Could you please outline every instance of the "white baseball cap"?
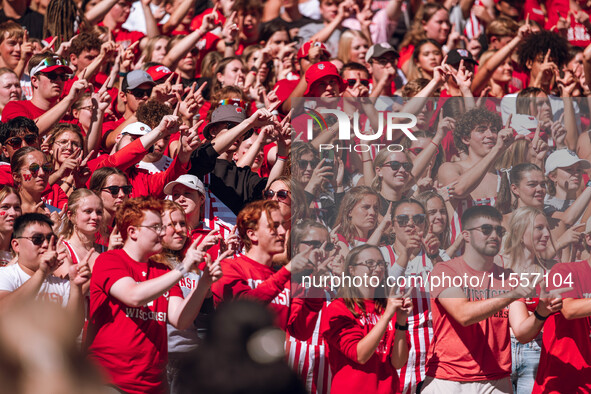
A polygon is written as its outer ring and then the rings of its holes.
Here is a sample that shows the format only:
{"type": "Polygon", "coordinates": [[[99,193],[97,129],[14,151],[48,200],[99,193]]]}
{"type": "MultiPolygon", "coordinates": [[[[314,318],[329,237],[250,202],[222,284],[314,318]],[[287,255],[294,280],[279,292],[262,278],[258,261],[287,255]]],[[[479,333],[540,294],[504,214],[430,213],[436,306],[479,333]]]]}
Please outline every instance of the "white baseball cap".
{"type": "Polygon", "coordinates": [[[164,193],[170,196],[175,185],[180,184],[185,186],[191,189],[199,192],[203,195],[205,195],[205,189],[204,185],[198,177],[189,174],[185,174],[178,177],[176,180],[169,183],[164,187],[164,193]]]}
{"type": "Polygon", "coordinates": [[[575,152],[568,149],[559,149],[550,154],[547,159],[545,165],[545,175],[547,176],[551,172],[558,168],[564,168],[569,167],[577,163],[581,163],[581,168],[584,170],[591,168],[591,164],[589,161],[579,158],[575,152]]]}
{"type": "Polygon", "coordinates": [[[127,134],[137,136],[143,136],[147,134],[153,130],[147,125],[141,122],[135,122],[126,126],[121,132],[121,134],[127,134]]]}

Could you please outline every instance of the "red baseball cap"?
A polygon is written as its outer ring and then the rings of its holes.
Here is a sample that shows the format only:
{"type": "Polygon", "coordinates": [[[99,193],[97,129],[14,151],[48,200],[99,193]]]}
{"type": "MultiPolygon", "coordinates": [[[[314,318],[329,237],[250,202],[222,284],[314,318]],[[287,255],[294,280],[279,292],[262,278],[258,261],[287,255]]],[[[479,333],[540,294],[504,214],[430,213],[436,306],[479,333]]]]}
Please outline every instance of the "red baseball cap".
{"type": "Polygon", "coordinates": [[[305,43],[304,43],[298,51],[297,56],[298,60],[302,58],[307,58],[311,47],[313,46],[317,46],[322,48],[326,55],[330,58],[330,54],[326,47],[322,42],[314,41],[309,41],[305,43]]]}
{"type": "Polygon", "coordinates": [[[308,68],[305,75],[305,79],[307,83],[307,89],[303,96],[307,96],[310,94],[310,90],[313,84],[322,79],[329,76],[336,77],[339,82],[341,92],[345,90],[345,85],[337,70],[336,66],[330,62],[319,62],[314,64],[308,68]]]}
{"type": "Polygon", "coordinates": [[[151,67],[146,70],[148,74],[152,77],[153,81],[157,83],[160,79],[167,78],[171,75],[169,74],[175,74],[175,79],[176,77],[176,73],[174,73],[167,67],[163,65],[156,65],[151,67]]]}

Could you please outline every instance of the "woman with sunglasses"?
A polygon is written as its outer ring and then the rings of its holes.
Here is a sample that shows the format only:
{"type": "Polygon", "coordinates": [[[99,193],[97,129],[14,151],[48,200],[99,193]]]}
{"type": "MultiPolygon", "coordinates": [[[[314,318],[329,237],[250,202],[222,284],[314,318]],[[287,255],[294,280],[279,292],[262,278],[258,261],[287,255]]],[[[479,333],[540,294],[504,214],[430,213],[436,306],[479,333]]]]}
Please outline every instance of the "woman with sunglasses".
{"type": "MultiPolygon", "coordinates": [[[[60,234],[63,238],[73,264],[78,264],[89,253],[93,253],[89,260],[89,266],[92,271],[97,256],[106,250],[104,247],[96,242],[96,237],[100,232],[104,224],[103,219],[103,202],[95,193],[87,189],[82,188],[76,190],[70,195],[65,216],[62,220],[62,228],[60,234]]],[[[60,266],[59,270],[66,274],[69,268],[60,266]]]]}
{"type": "Polygon", "coordinates": [[[371,245],[362,245],[351,250],[346,259],[344,267],[344,274],[351,282],[344,281],[344,285],[338,290],[338,297],[323,312],[320,329],[327,345],[329,362],[332,373],[331,393],[394,393],[399,391],[399,377],[395,369],[402,368],[408,359],[407,320],[413,306],[411,299],[392,296],[385,292],[386,263],[379,249],[371,245]],[[354,280],[362,286],[352,286],[354,280]]]}
{"type": "Polygon", "coordinates": [[[388,266],[388,273],[390,277],[396,278],[401,276],[406,278],[406,283],[417,283],[409,293],[415,307],[408,319],[409,332],[412,338],[422,338],[422,341],[412,341],[409,351],[411,363],[406,364],[399,372],[401,383],[400,392],[412,392],[416,391],[418,384],[427,377],[425,368],[427,352],[432,339],[432,326],[430,297],[428,281],[430,273],[437,262],[450,260],[444,250],[440,249],[440,241],[434,231],[435,225],[429,222],[424,207],[419,201],[412,199],[403,199],[391,207],[392,215],[387,213],[374,235],[378,237],[391,224],[395,237],[395,241],[392,248],[394,253],[393,257],[388,266]]]}
{"type": "Polygon", "coordinates": [[[89,182],[89,189],[99,196],[103,204],[103,220],[106,227],[106,232],[98,234],[96,242],[105,247],[114,248],[122,241],[114,229],[114,223],[116,211],[132,192],[132,188],[125,173],[118,169],[113,167],[103,167],[94,172],[89,182]]]}
{"type": "Polygon", "coordinates": [[[15,219],[22,215],[21,202],[20,197],[16,190],[12,186],[5,185],[0,190],[0,267],[5,266],[13,259],[13,255],[11,245],[10,243],[12,238],[15,219]]]}
{"type": "MultiPolygon", "coordinates": [[[[427,215],[428,225],[431,232],[438,238],[441,250],[446,256],[453,256],[463,246],[463,238],[458,236],[452,245],[450,238],[450,224],[449,219],[452,207],[441,195],[434,191],[427,191],[418,195],[416,198],[425,209],[427,215]]],[[[443,258],[443,253],[439,254],[443,258]]]]}
{"type": "MultiPolygon", "coordinates": [[[[500,261],[503,267],[511,269],[521,277],[525,277],[531,280],[535,279],[534,274],[542,275],[550,270],[556,261],[550,258],[555,248],[552,239],[548,222],[543,212],[539,209],[532,207],[522,207],[515,210],[508,227],[510,230],[504,240],[500,261]]],[[[511,379],[515,393],[531,393],[540,361],[543,331],[541,331],[528,343],[523,343],[517,340],[513,328],[511,334],[512,368],[511,379]]],[[[545,320],[552,313],[558,311],[562,308],[562,301],[559,297],[552,304],[552,311],[547,310],[544,302],[540,302],[539,297],[519,299],[509,305],[509,313],[512,318],[517,318],[521,321],[526,320],[531,314],[536,313],[540,320],[545,320]]],[[[536,294],[540,295],[540,288],[538,287],[536,294]]]]}
{"type": "MultiPolygon", "coordinates": [[[[313,333],[308,340],[304,341],[296,339],[288,334],[286,345],[286,355],[289,363],[306,385],[307,392],[323,394],[330,392],[330,377],[324,339],[320,333],[320,328],[317,323],[313,333]]],[[[329,233],[325,226],[310,219],[304,219],[294,226],[292,236],[293,250],[292,255],[305,259],[318,266],[323,265],[323,271],[319,274],[328,276],[333,275],[339,275],[343,272],[344,258],[336,250],[330,239],[329,233]],[[323,244],[325,253],[315,252],[322,250],[323,244]],[[325,255],[327,259],[322,259],[325,255]]],[[[321,320],[323,312],[335,295],[326,290],[325,294],[326,302],[319,314],[317,321],[321,320]]]]}
{"type": "Polygon", "coordinates": [[[19,193],[22,205],[23,213],[34,213],[32,212],[46,213],[44,208],[48,208],[51,211],[56,211],[63,208],[66,203],[68,198],[61,188],[56,184],[50,187],[48,182],[50,174],[53,172],[53,164],[47,161],[44,154],[39,150],[33,147],[24,147],[15,152],[11,160],[11,166],[14,183],[19,193]]]}

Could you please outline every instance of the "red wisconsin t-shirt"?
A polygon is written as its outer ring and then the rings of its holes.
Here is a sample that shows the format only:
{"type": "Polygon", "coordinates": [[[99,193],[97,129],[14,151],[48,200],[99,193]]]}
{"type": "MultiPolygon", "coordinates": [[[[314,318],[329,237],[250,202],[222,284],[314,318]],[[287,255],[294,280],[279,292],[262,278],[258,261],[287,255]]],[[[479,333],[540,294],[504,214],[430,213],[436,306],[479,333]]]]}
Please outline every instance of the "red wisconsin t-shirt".
{"type": "MultiPolygon", "coordinates": [[[[455,381],[470,381],[493,380],[504,378],[509,376],[511,372],[511,356],[510,337],[507,307],[489,318],[466,327],[457,322],[443,307],[437,297],[444,290],[449,287],[449,281],[446,282],[447,287],[434,287],[431,295],[433,327],[433,339],[428,352],[426,368],[426,375],[440,379],[455,381]]],[[[431,284],[434,277],[443,278],[444,274],[449,277],[461,277],[476,278],[481,281],[481,285],[470,289],[463,289],[470,301],[491,298],[510,290],[507,279],[512,271],[494,265],[492,271],[488,272],[473,270],[464,260],[462,256],[452,260],[436,264],[430,276],[431,284]],[[501,276],[504,272],[504,289],[501,285],[501,276]]]]}
{"type": "Polygon", "coordinates": [[[46,111],[35,106],[31,101],[27,100],[22,100],[18,101],[11,101],[7,103],[2,112],[2,121],[5,122],[9,120],[13,119],[19,116],[23,116],[33,120],[43,115],[46,111]]]}
{"type": "Polygon", "coordinates": [[[139,307],[130,307],[109,294],[112,285],[122,278],[130,277],[137,282],[142,282],[159,277],[170,271],[166,266],[150,261],[143,263],[133,260],[123,249],[104,252],[96,259],[90,286],[90,310],[88,332],[89,356],[98,362],[108,372],[111,382],[126,392],[135,394],[162,393],[166,391],[166,379],[164,371],[167,361],[167,318],[169,296],[184,297],[178,283],[168,292],[146,305],[139,307]]]}
{"type": "Polygon", "coordinates": [[[355,318],[342,299],[336,299],[326,308],[322,315],[320,330],[327,345],[327,354],[332,374],[331,393],[377,393],[384,394],[396,392],[399,386],[399,380],[397,372],[392,365],[390,359],[395,333],[394,325],[395,319],[389,322],[388,327],[375,352],[365,364],[358,364],[357,359],[357,345],[371,330],[375,326],[382,315],[375,312],[375,305],[373,300],[365,300],[365,314],[356,306],[356,312],[360,314],[360,318],[355,318]]]}
{"type": "Polygon", "coordinates": [[[232,259],[226,259],[221,262],[223,277],[216,282],[212,284],[213,299],[216,306],[225,301],[241,298],[246,298],[259,301],[267,305],[276,314],[276,325],[296,338],[302,340],[307,340],[313,333],[318,317],[318,313],[322,308],[324,302],[323,298],[313,299],[291,298],[291,274],[284,266],[277,271],[244,255],[240,255],[232,259]]]}
{"type": "MultiPolygon", "coordinates": [[[[568,320],[559,312],[550,316],[544,324],[543,345],[535,383],[532,393],[574,393],[591,392],[591,317],[568,320]]],[[[591,268],[588,261],[561,263],[555,265],[549,273],[548,290],[572,286],[573,290],[562,294],[563,298],[587,299],[591,298],[591,268]],[[572,280],[572,285],[564,282],[572,280]]]]}

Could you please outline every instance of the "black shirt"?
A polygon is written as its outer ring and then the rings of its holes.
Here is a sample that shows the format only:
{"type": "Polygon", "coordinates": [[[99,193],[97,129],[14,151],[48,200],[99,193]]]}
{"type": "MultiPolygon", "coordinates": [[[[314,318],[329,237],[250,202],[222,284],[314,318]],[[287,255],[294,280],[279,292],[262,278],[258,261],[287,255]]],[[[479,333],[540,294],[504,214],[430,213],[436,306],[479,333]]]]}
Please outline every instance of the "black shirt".
{"type": "Polygon", "coordinates": [[[0,23],[2,23],[11,20],[26,28],[30,37],[37,38],[43,40],[43,34],[44,16],[41,14],[28,8],[25,13],[20,19],[10,18],[6,16],[3,9],[0,9],[0,23]]]}

